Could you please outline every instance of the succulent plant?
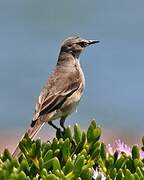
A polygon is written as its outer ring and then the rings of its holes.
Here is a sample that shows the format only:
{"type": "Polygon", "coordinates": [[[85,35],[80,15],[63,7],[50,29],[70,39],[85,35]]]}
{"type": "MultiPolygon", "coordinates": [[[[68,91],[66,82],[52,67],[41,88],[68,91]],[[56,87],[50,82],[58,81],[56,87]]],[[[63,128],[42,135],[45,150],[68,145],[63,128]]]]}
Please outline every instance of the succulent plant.
{"type": "Polygon", "coordinates": [[[140,150],[138,146],[135,145],[131,148],[129,148],[129,153],[125,152],[123,147],[122,149],[119,143],[119,149],[114,150],[110,152],[106,145],[100,140],[101,134],[101,129],[96,125],[96,121],[94,119],[90,124],[88,128],[87,132],[82,131],[78,124],[74,124],[73,133],[69,125],[66,129],[64,133],[56,133],[56,137],[51,141],[43,142],[39,139],[35,140],[30,139],[27,134],[19,144],[22,154],[18,159],[13,159],[11,153],[6,149],[0,157],[0,180],[40,180],[38,179],[47,180],[90,180],[94,179],[98,180],[102,179],[129,180],[140,180],[144,179],[144,160],[141,154],[142,150],[140,150]]]}

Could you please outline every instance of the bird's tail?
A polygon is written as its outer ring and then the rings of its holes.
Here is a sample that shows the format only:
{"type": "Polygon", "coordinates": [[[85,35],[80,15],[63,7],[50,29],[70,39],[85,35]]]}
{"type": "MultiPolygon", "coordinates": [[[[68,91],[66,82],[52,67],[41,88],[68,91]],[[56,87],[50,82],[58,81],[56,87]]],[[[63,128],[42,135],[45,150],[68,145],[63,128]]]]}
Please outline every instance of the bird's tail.
{"type": "MultiPolygon", "coordinates": [[[[25,134],[24,135],[23,137],[22,135],[21,141],[25,135],[27,133],[30,138],[33,139],[42,127],[44,124],[44,122],[42,122],[39,120],[37,120],[33,127],[28,128],[25,134]]],[[[18,143],[14,150],[12,154],[12,155],[14,158],[18,157],[16,158],[20,157],[21,153],[21,151],[19,147],[19,145],[18,143]]]]}

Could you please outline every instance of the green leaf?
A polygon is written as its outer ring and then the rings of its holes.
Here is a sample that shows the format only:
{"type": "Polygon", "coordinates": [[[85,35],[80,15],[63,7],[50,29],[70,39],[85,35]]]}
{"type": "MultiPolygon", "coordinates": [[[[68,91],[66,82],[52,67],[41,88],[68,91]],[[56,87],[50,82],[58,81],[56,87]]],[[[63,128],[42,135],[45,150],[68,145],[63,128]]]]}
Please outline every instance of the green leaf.
{"type": "Polygon", "coordinates": [[[54,171],[58,169],[59,170],[61,170],[61,166],[58,158],[56,157],[54,157],[53,160],[53,169],[54,171]]]}
{"type": "Polygon", "coordinates": [[[13,159],[8,149],[5,149],[2,157],[2,161],[6,161],[8,159],[11,161],[13,159]]]}
{"type": "Polygon", "coordinates": [[[125,176],[126,178],[130,178],[131,173],[129,169],[126,169],[125,172],[125,176]]]}
{"type": "Polygon", "coordinates": [[[45,155],[50,148],[51,150],[51,143],[49,142],[45,143],[42,145],[42,157],[45,156],[45,155]]]}
{"type": "Polygon", "coordinates": [[[54,152],[54,156],[58,157],[60,154],[60,149],[56,149],[54,152]]]}
{"type": "Polygon", "coordinates": [[[29,174],[30,168],[28,163],[26,159],[23,159],[20,164],[20,169],[26,173],[27,174],[29,174]]]}
{"type": "Polygon", "coordinates": [[[66,175],[71,172],[72,172],[74,168],[74,164],[70,157],[69,157],[64,167],[63,168],[64,175],[65,173],[66,175]]]}
{"type": "Polygon", "coordinates": [[[75,124],[74,127],[74,138],[77,144],[81,141],[82,134],[81,133],[80,126],[79,128],[78,124],[75,124]]]}
{"type": "Polygon", "coordinates": [[[100,149],[94,149],[96,150],[92,153],[91,158],[91,159],[98,160],[100,157],[100,149]]]}
{"type": "Polygon", "coordinates": [[[59,180],[59,179],[56,175],[52,174],[51,174],[49,175],[48,175],[46,180],[59,180]]]}
{"type": "Polygon", "coordinates": [[[89,144],[89,153],[92,154],[95,152],[93,151],[100,150],[101,150],[101,143],[98,141],[97,141],[94,143],[89,144]]]}
{"type": "Polygon", "coordinates": [[[134,174],[135,180],[140,180],[140,179],[137,173],[135,172],[134,174]]]}
{"type": "Polygon", "coordinates": [[[51,145],[54,152],[58,147],[59,149],[59,142],[57,138],[54,138],[52,142],[52,145],[51,145]]]}
{"type": "Polygon", "coordinates": [[[72,139],[72,135],[71,131],[70,126],[69,126],[65,128],[65,134],[64,135],[65,139],[68,138],[71,140],[72,139]]]}
{"type": "Polygon", "coordinates": [[[37,152],[36,143],[33,143],[31,148],[31,152],[30,150],[28,155],[33,158],[36,157],[37,152]]]}
{"type": "Polygon", "coordinates": [[[19,144],[19,147],[22,152],[26,155],[28,154],[28,150],[30,149],[26,149],[29,147],[26,147],[26,143],[27,143],[26,139],[22,139],[19,144]]]}
{"type": "Polygon", "coordinates": [[[122,156],[115,162],[115,167],[117,170],[124,167],[126,163],[127,160],[126,157],[122,156]]]}
{"type": "Polygon", "coordinates": [[[139,159],[140,157],[139,149],[137,145],[134,145],[132,149],[132,158],[135,159],[139,159]]]}
{"type": "Polygon", "coordinates": [[[86,164],[82,167],[82,171],[86,169],[93,168],[93,167],[95,163],[93,160],[89,160],[87,164],[86,164]]]}
{"type": "Polygon", "coordinates": [[[117,174],[117,169],[115,168],[111,171],[110,176],[113,180],[116,176],[117,174]]]}
{"type": "Polygon", "coordinates": [[[135,169],[134,160],[132,158],[128,158],[130,159],[127,159],[126,164],[127,168],[133,173],[134,173],[136,168],[135,169]]]}
{"type": "Polygon", "coordinates": [[[86,135],[84,131],[82,134],[82,136],[81,140],[75,149],[72,155],[80,153],[80,152],[85,144],[86,140],[86,135]]]}
{"type": "Polygon", "coordinates": [[[137,167],[141,167],[141,169],[144,165],[143,162],[139,159],[134,159],[134,163],[135,169],[137,167]]]}
{"type": "Polygon", "coordinates": [[[53,151],[50,149],[49,149],[43,158],[44,163],[45,162],[51,159],[52,157],[53,159],[53,151]]]}
{"type": "MultiPolygon", "coordinates": [[[[112,157],[108,157],[108,160],[107,158],[105,165],[106,163],[106,168],[108,169],[113,168],[114,162],[114,158],[112,157]]],[[[116,167],[116,166],[115,165],[115,167],[116,167]]]]}
{"type": "Polygon", "coordinates": [[[44,162],[42,157],[40,157],[39,160],[39,167],[41,171],[43,168],[44,162]]]}
{"type": "Polygon", "coordinates": [[[19,179],[22,180],[29,180],[29,179],[23,171],[22,171],[18,174],[17,178],[18,176],[17,180],[19,179]]]}
{"type": "Polygon", "coordinates": [[[92,142],[96,142],[98,139],[99,141],[99,139],[101,135],[101,129],[98,127],[96,127],[96,123],[93,121],[90,125],[87,131],[87,137],[88,143],[92,142]]]}
{"type": "Polygon", "coordinates": [[[116,180],[121,180],[123,176],[123,172],[122,169],[119,169],[116,177],[116,180]]]}
{"type": "Polygon", "coordinates": [[[82,152],[81,150],[80,154],[85,156],[86,158],[88,154],[86,150],[87,149],[82,149],[82,152]]]}
{"type": "Polygon", "coordinates": [[[136,172],[140,179],[143,179],[144,177],[142,172],[140,168],[138,166],[136,169],[136,172]]]}
{"type": "Polygon", "coordinates": [[[76,178],[77,177],[80,175],[82,167],[83,167],[84,163],[84,161],[85,157],[83,155],[79,155],[77,159],[76,160],[73,172],[74,172],[76,178]]]}
{"type": "Polygon", "coordinates": [[[87,131],[87,139],[88,143],[92,142],[93,140],[93,131],[95,127],[93,127],[92,123],[91,123],[87,131]]]}
{"type": "Polygon", "coordinates": [[[44,163],[43,168],[47,168],[45,169],[50,170],[52,167],[53,171],[54,171],[58,169],[61,170],[61,166],[58,158],[56,157],[53,158],[44,163]]]}
{"type": "Polygon", "coordinates": [[[134,174],[132,174],[129,176],[129,180],[135,180],[135,178],[134,174]]]}
{"type": "Polygon", "coordinates": [[[81,178],[87,180],[92,180],[93,174],[93,169],[91,168],[86,168],[84,169],[83,169],[80,175],[81,178]]]}
{"type": "Polygon", "coordinates": [[[99,139],[101,135],[101,129],[99,127],[95,129],[93,133],[94,133],[94,137],[93,138],[95,141],[99,140],[99,139]]]}
{"type": "Polygon", "coordinates": [[[102,160],[106,160],[106,145],[103,143],[101,143],[101,149],[100,153],[102,160]]]}
{"type": "Polygon", "coordinates": [[[96,122],[96,120],[94,118],[91,122],[91,126],[92,124],[93,128],[96,128],[97,127],[96,122]]]}
{"type": "Polygon", "coordinates": [[[42,177],[44,175],[46,178],[48,174],[46,169],[44,167],[41,172],[42,177]]]}
{"type": "Polygon", "coordinates": [[[61,151],[62,151],[62,155],[65,162],[66,162],[68,158],[70,155],[70,140],[68,138],[64,141],[61,151]]]}
{"type": "Polygon", "coordinates": [[[39,159],[41,156],[41,141],[42,140],[38,139],[36,141],[36,155],[39,159]]]}
{"type": "Polygon", "coordinates": [[[54,174],[58,177],[60,178],[58,179],[67,180],[65,176],[65,175],[62,170],[60,170],[56,169],[54,172],[54,174]]]}
{"type": "Polygon", "coordinates": [[[26,133],[23,139],[25,139],[24,143],[25,141],[24,145],[25,145],[27,149],[30,149],[32,144],[33,143],[31,139],[29,138],[28,133],[26,133]]]}

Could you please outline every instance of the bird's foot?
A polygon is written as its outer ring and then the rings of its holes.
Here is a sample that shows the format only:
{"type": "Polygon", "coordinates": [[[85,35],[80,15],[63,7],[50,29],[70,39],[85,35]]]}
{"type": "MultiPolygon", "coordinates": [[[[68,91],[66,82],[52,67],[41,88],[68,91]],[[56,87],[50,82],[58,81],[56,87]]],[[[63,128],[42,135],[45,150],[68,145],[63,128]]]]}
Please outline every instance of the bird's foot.
{"type": "Polygon", "coordinates": [[[56,132],[56,136],[58,139],[63,138],[64,138],[65,132],[65,130],[61,130],[59,127],[56,132]]]}

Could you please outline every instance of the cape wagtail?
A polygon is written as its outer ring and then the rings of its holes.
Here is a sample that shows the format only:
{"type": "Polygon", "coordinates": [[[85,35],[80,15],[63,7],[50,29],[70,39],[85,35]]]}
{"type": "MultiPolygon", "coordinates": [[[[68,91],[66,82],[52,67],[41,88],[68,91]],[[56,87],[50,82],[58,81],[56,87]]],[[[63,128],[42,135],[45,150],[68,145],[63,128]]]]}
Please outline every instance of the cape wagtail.
{"type": "MultiPolygon", "coordinates": [[[[53,120],[60,119],[60,125],[63,129],[64,128],[64,124],[66,117],[76,110],[76,106],[77,106],[82,96],[85,84],[85,80],[84,75],[79,62],[79,57],[82,51],[88,46],[92,44],[98,43],[100,41],[94,40],[88,40],[78,37],[68,37],[68,38],[64,40],[61,46],[61,47],[58,59],[55,70],[53,72],[49,77],[38,98],[32,122],[30,127],[26,132],[30,138],[34,138],[34,137],[38,132],[43,125],[47,122],[56,129],[58,129],[52,122],[53,120]]],[[[18,157],[21,153],[20,148],[19,150],[18,144],[13,153],[13,157],[18,157]]]]}

